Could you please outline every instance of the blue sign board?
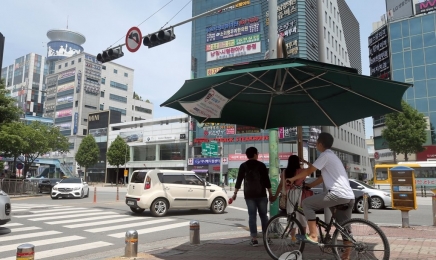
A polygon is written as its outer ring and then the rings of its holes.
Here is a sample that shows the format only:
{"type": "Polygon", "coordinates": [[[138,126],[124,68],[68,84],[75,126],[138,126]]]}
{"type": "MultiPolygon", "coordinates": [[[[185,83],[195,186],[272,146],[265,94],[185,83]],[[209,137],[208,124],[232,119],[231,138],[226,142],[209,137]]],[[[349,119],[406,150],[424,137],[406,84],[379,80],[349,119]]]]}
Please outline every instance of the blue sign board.
{"type": "Polygon", "coordinates": [[[77,134],[78,128],[78,112],[75,112],[74,117],[74,121],[73,134],[77,134]]]}
{"type": "Polygon", "coordinates": [[[194,158],[193,165],[219,165],[220,163],[220,158],[194,158]]]}

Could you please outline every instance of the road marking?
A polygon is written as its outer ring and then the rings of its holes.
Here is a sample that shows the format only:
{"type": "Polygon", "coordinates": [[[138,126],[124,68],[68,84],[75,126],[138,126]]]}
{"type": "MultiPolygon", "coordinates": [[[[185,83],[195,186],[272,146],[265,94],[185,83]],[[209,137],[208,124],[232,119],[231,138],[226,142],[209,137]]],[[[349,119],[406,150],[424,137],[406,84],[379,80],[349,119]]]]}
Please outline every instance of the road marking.
{"type": "MultiPolygon", "coordinates": [[[[103,221],[94,222],[77,224],[71,225],[67,225],[62,227],[71,228],[86,227],[91,226],[95,226],[107,224],[122,222],[133,221],[138,221],[138,218],[136,217],[132,217],[128,218],[121,218],[103,221]]],[[[141,221],[152,218],[150,217],[143,217],[145,218],[141,218],[141,221]]],[[[89,219],[84,219],[87,221],[89,221],[89,219]]],[[[98,218],[101,219],[101,217],[98,218]]]]}
{"type": "MultiPolygon", "coordinates": [[[[139,235],[155,232],[171,229],[175,228],[184,227],[188,226],[189,224],[188,222],[184,222],[182,223],[171,224],[169,225],[163,226],[145,229],[137,230],[137,231],[139,235]]],[[[121,232],[123,233],[119,233],[108,235],[109,236],[117,238],[120,238],[125,237],[125,232],[121,232]]]]}
{"type": "Polygon", "coordinates": [[[29,211],[36,214],[43,213],[56,212],[56,213],[61,212],[65,211],[63,210],[64,208],[66,212],[67,211],[69,211],[79,209],[87,209],[85,208],[68,208],[62,207],[60,208],[48,210],[31,210],[29,211]]]}
{"type": "MultiPolygon", "coordinates": [[[[111,226],[99,228],[85,230],[83,231],[94,233],[109,231],[120,229],[123,229],[132,227],[136,227],[141,226],[154,224],[167,222],[171,221],[175,221],[175,219],[157,219],[159,220],[154,220],[141,223],[135,222],[137,223],[133,223],[122,225],[111,226]]],[[[126,232],[122,233],[125,234],[125,233],[126,232]]]]}
{"type": "Polygon", "coordinates": [[[36,230],[41,229],[41,227],[37,227],[33,226],[32,227],[28,227],[16,228],[10,229],[11,233],[25,231],[36,230]]]}
{"type": "MultiPolygon", "coordinates": [[[[100,241],[97,242],[89,243],[78,245],[49,250],[37,252],[36,251],[35,256],[37,256],[37,259],[42,259],[52,257],[56,257],[56,259],[59,259],[58,255],[63,255],[82,251],[87,250],[113,245],[114,244],[106,242],[100,241]]],[[[2,260],[14,260],[16,259],[15,255],[14,257],[10,257],[2,260]]]]}
{"type": "Polygon", "coordinates": [[[248,209],[244,208],[237,207],[231,206],[227,206],[227,208],[228,208],[244,211],[248,211],[248,209]]]}
{"type": "MultiPolygon", "coordinates": [[[[58,210],[56,213],[56,215],[67,214],[69,214],[77,212],[81,212],[87,209],[85,208],[70,208],[72,209],[67,209],[64,211],[58,210]]],[[[53,213],[44,213],[42,214],[31,214],[27,215],[15,216],[17,218],[36,217],[49,216],[53,216],[53,213]]],[[[88,212],[91,211],[98,211],[98,210],[87,210],[88,212]]]]}
{"type": "MultiPolygon", "coordinates": [[[[58,224],[64,224],[80,222],[85,222],[95,220],[100,220],[104,219],[120,217],[120,215],[114,212],[110,212],[108,213],[112,213],[115,215],[100,216],[88,218],[81,218],[65,220],[56,221],[48,222],[44,222],[47,224],[53,225],[58,224]]],[[[97,214],[94,214],[94,215],[98,215],[97,214]]],[[[102,214],[98,214],[99,215],[101,215],[102,214]]],[[[90,215],[92,214],[87,214],[90,215]]],[[[56,219],[58,219],[57,217],[56,219]]]]}
{"type": "Polygon", "coordinates": [[[29,211],[28,209],[14,209],[16,208],[12,209],[12,213],[16,212],[29,211]]]}
{"type": "MultiPolygon", "coordinates": [[[[35,245],[33,246],[38,246],[49,245],[57,243],[68,242],[83,239],[85,239],[85,237],[75,236],[65,236],[67,237],[54,238],[42,240],[37,240],[29,242],[26,241],[26,243],[29,243],[35,245]]],[[[16,250],[17,247],[24,243],[19,243],[11,245],[0,246],[0,252],[2,252],[16,250]]]]}
{"type": "Polygon", "coordinates": [[[34,237],[38,237],[52,235],[59,234],[63,232],[53,231],[46,231],[42,232],[32,233],[19,235],[9,236],[1,236],[0,238],[0,242],[16,240],[21,239],[26,239],[34,237]]]}
{"type": "Polygon", "coordinates": [[[90,212],[92,213],[75,214],[71,212],[70,213],[69,215],[60,215],[56,216],[56,214],[50,214],[50,217],[35,218],[29,219],[27,220],[34,221],[43,221],[57,219],[63,219],[81,217],[92,216],[97,215],[116,214],[115,212],[105,212],[98,210],[96,211],[98,212],[92,212],[97,210],[91,210],[86,212],[90,212]]]}
{"type": "Polygon", "coordinates": [[[8,227],[9,229],[9,227],[20,226],[24,224],[18,223],[8,223],[2,226],[4,227],[8,227]]]}

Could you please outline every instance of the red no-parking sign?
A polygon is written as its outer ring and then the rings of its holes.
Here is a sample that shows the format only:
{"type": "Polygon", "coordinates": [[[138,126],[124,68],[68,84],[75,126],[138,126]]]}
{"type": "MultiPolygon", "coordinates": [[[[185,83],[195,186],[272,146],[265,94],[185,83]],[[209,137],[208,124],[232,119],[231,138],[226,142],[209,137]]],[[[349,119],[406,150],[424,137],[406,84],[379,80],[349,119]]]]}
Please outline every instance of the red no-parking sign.
{"type": "Polygon", "coordinates": [[[139,28],[135,27],[133,27],[129,29],[127,35],[126,33],[126,38],[125,42],[127,49],[131,52],[135,52],[140,48],[142,40],[142,34],[139,28]]]}

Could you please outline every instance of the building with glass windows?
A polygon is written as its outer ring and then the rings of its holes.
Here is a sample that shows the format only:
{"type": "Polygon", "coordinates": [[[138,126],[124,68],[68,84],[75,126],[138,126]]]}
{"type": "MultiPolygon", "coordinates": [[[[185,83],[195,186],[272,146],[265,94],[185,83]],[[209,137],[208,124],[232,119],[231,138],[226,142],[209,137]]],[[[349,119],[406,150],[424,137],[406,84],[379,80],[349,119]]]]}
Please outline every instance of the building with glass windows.
{"type": "MultiPolygon", "coordinates": [[[[434,136],[432,130],[436,123],[436,13],[426,13],[428,2],[423,2],[407,5],[409,12],[414,14],[401,19],[392,19],[376,31],[369,37],[374,39],[374,41],[370,40],[370,60],[371,74],[382,67],[385,77],[397,81],[410,83],[414,86],[408,89],[403,98],[407,103],[420,112],[427,118],[429,125],[427,132],[427,140],[424,146],[430,146],[425,151],[420,154],[409,156],[409,160],[424,160],[431,159],[431,153],[434,136]],[[383,47],[383,55],[380,54],[381,46],[383,47]],[[374,57],[371,56],[371,51],[374,51],[374,57]],[[376,43],[384,42],[382,45],[376,43]],[[377,50],[373,47],[377,45],[377,50]]],[[[376,163],[386,163],[393,162],[394,157],[388,146],[387,142],[382,138],[381,133],[384,126],[384,115],[374,116],[374,145],[375,151],[374,156],[376,163]]],[[[397,160],[404,160],[404,156],[400,155],[397,160]]],[[[379,74],[373,75],[371,76],[379,76],[379,74]]]]}
{"type": "MultiPolygon", "coordinates": [[[[361,73],[361,64],[359,24],[344,0],[278,0],[277,16],[278,28],[277,33],[283,37],[286,44],[288,58],[296,57],[356,68],[361,73]]],[[[192,39],[191,52],[192,56],[191,73],[192,78],[204,77],[217,73],[222,67],[267,58],[269,21],[268,1],[248,0],[192,21],[192,39]]],[[[239,167],[240,163],[246,160],[244,153],[246,148],[253,146],[257,147],[260,153],[266,155],[261,159],[267,163],[269,150],[268,141],[268,131],[237,125],[215,124],[197,124],[193,144],[194,158],[201,158],[201,143],[213,140],[223,141],[223,155],[229,158],[228,171],[239,167]]],[[[322,127],[322,131],[331,133],[335,139],[333,150],[341,159],[350,176],[354,178],[367,179],[372,173],[369,164],[368,154],[365,145],[364,120],[357,120],[338,127],[322,127]]],[[[280,130],[280,142],[279,151],[282,156],[280,160],[281,167],[286,167],[286,158],[297,150],[295,146],[296,139],[295,128],[283,126],[280,130]]],[[[315,148],[309,141],[320,126],[303,126],[303,140],[305,141],[304,158],[313,161],[317,155],[315,148]]],[[[194,0],[192,6],[194,16],[216,8],[230,2],[230,0],[218,0],[212,1],[194,0]]],[[[198,172],[207,171],[211,174],[218,174],[220,167],[215,165],[191,165],[189,168],[198,172]]]]}

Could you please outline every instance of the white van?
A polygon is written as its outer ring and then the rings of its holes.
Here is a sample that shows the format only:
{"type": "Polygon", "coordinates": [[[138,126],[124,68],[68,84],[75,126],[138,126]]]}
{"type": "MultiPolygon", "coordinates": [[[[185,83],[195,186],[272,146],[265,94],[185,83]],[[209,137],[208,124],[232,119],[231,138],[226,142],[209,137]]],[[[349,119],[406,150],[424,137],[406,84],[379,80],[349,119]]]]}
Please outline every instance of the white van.
{"type": "Polygon", "coordinates": [[[166,215],[168,209],[195,209],[210,208],[213,213],[219,214],[223,213],[227,205],[228,197],[226,192],[219,186],[206,182],[191,171],[163,170],[138,170],[133,172],[127,190],[126,199],[126,203],[134,213],[141,213],[146,209],[150,209],[151,214],[158,217],[166,215]]]}

